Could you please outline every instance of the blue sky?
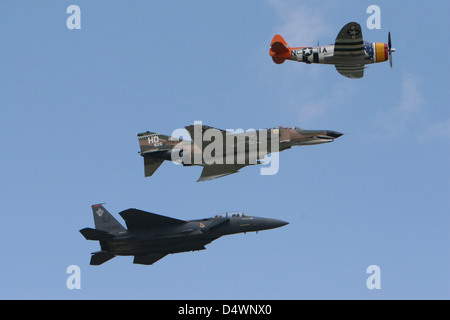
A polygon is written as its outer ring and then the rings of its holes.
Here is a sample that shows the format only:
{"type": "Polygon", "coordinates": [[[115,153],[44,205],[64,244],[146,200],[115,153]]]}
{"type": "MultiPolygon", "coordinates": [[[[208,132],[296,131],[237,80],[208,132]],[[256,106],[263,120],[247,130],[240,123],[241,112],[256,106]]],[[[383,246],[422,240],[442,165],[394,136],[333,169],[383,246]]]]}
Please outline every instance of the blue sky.
{"type": "Polygon", "coordinates": [[[248,1],[2,1],[0,5],[0,132],[3,148],[0,154],[1,262],[0,299],[449,299],[450,122],[448,72],[447,17],[450,5],[441,1],[429,1],[426,6],[403,1],[290,1],[286,0],[248,1]],[[335,130],[346,134],[333,143],[292,149],[280,154],[280,169],[277,175],[261,176],[257,167],[246,168],[236,175],[196,184],[202,168],[176,166],[167,162],[150,178],[145,178],[136,133],[149,130],[168,134],[195,121],[223,129],[269,128],[280,125],[335,130]],[[90,252],[98,251],[98,243],[85,241],[78,229],[94,226],[90,205],[103,202],[115,217],[119,211],[132,207],[182,219],[203,218],[230,210],[290,221],[286,227],[263,232],[223,237],[199,252],[170,255],[151,266],[133,265],[131,257],[118,257],[99,267],[89,266],[90,252]],[[341,27],[352,20],[361,23],[365,41],[386,42],[390,30],[396,51],[392,71],[387,63],[370,65],[361,81],[348,79],[338,74],[333,66],[309,65],[288,61],[276,66],[268,55],[271,38],[278,32],[293,46],[333,43],[341,27]],[[81,30],[66,29],[67,7],[73,3],[81,7],[81,30]],[[381,7],[381,30],[368,30],[366,8],[373,3],[381,7]],[[77,264],[81,270],[81,290],[68,290],[66,267],[77,264]],[[368,290],[366,267],[377,264],[381,271],[381,290],[368,290]]]}

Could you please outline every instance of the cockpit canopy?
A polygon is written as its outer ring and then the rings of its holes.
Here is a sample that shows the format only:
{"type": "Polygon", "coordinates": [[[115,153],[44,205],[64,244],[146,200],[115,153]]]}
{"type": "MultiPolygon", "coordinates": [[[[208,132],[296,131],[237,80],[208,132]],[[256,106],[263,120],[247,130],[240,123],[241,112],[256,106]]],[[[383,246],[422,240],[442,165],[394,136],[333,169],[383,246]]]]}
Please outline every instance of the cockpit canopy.
{"type": "Polygon", "coordinates": [[[168,139],[168,141],[176,142],[183,141],[183,137],[178,137],[170,136],[168,139]]]}
{"type": "Polygon", "coordinates": [[[214,218],[227,218],[232,217],[230,218],[237,217],[252,217],[242,212],[225,212],[225,213],[214,216],[214,218]]]}
{"type": "Polygon", "coordinates": [[[280,126],[276,128],[279,129],[289,129],[294,130],[298,132],[300,131],[304,131],[305,129],[299,127],[291,126],[288,127],[280,126]]]}

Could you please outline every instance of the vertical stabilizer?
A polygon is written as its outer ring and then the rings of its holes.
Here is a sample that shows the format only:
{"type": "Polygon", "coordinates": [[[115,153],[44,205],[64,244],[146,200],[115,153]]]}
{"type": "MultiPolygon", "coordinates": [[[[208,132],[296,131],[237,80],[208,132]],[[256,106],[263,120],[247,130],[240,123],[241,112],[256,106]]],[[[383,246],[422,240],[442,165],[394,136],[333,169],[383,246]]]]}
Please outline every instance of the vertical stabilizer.
{"type": "Polygon", "coordinates": [[[282,64],[286,59],[290,59],[291,57],[291,49],[283,38],[283,37],[279,35],[275,35],[272,40],[270,49],[269,53],[273,60],[276,64],[282,64]]]}
{"type": "Polygon", "coordinates": [[[173,142],[178,140],[172,137],[166,135],[160,134],[153,132],[148,131],[146,132],[137,134],[139,141],[140,149],[142,154],[151,151],[165,150],[173,148],[173,142]]]}
{"type": "Polygon", "coordinates": [[[98,230],[105,231],[111,234],[117,235],[127,230],[104,208],[102,204],[98,204],[96,205],[92,205],[93,215],[94,216],[95,228],[98,230]]]}

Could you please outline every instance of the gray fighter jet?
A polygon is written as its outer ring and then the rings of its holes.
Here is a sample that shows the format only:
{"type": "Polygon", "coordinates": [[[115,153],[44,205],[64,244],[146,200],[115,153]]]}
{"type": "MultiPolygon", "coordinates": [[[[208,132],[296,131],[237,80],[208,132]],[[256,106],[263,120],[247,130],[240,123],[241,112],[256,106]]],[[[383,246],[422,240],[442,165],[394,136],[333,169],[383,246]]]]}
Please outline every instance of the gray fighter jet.
{"type": "Polygon", "coordinates": [[[79,231],[86,239],[100,242],[101,251],[92,253],[90,265],[100,265],[116,256],[134,256],[134,264],[150,265],[169,254],[192,251],[204,250],[206,245],[222,236],[237,233],[255,232],[285,226],[287,222],[280,220],[248,216],[242,213],[228,213],[205,219],[185,221],[135,209],[128,209],[119,213],[126,223],[128,229],[124,228],[100,203],[92,206],[95,225],[95,229],[91,228],[84,228],[79,231]]]}

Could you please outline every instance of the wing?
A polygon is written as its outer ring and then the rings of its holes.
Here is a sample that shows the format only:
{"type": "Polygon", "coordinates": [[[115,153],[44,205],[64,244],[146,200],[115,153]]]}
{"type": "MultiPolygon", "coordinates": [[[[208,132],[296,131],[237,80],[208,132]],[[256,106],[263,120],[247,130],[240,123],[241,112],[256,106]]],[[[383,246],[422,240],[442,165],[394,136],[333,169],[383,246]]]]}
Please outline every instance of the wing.
{"type": "Polygon", "coordinates": [[[143,255],[135,256],[133,262],[135,264],[151,265],[161,259],[167,255],[165,254],[150,254],[148,255],[143,255]]]}
{"type": "Polygon", "coordinates": [[[222,165],[208,165],[204,166],[202,173],[200,177],[197,181],[198,182],[202,181],[206,181],[218,178],[238,172],[243,167],[248,166],[245,164],[226,164],[222,165]]]}
{"type": "Polygon", "coordinates": [[[365,68],[364,65],[335,65],[337,71],[342,75],[348,78],[356,79],[361,78],[363,77],[365,68]]]}
{"type": "Polygon", "coordinates": [[[355,22],[350,22],[342,28],[337,37],[335,43],[334,52],[334,56],[351,57],[364,57],[365,54],[364,49],[364,42],[362,36],[361,26],[355,22]]]}
{"type": "Polygon", "coordinates": [[[202,139],[203,139],[203,134],[208,130],[216,130],[225,135],[228,133],[224,130],[205,125],[197,124],[193,124],[195,125],[186,126],[185,128],[189,133],[194,143],[198,146],[202,145],[203,149],[206,145],[200,142],[195,140],[202,139]]]}
{"type": "Polygon", "coordinates": [[[128,209],[119,213],[125,221],[128,229],[130,230],[162,226],[182,224],[186,223],[186,221],[168,217],[148,212],[143,211],[136,209],[128,209]]]}

